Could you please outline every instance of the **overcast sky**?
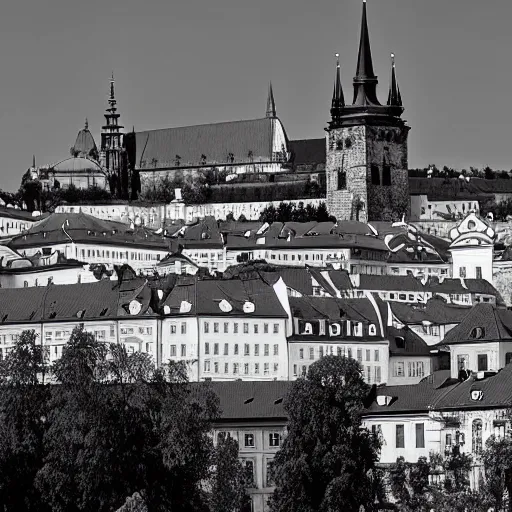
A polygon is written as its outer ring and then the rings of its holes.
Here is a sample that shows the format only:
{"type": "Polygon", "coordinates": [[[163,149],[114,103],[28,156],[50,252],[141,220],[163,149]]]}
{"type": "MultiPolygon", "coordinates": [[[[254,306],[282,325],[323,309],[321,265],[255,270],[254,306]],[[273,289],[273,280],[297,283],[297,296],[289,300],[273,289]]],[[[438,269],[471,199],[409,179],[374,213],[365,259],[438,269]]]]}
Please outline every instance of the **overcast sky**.
{"type": "MultiPolygon", "coordinates": [[[[0,21],[0,189],[15,190],[35,153],[38,165],[52,164],[67,157],[86,116],[98,144],[111,74],[114,70],[121,124],[138,130],[264,117],[268,80],[272,80],[278,113],[291,139],[323,137],[329,111],[334,74],[334,54],[339,51],[345,97],[352,99],[351,83],[356,66],[361,10],[361,0],[88,0],[3,0],[0,21]]],[[[389,77],[389,52],[396,52],[398,78],[406,111],[404,117],[412,127],[409,138],[409,167],[422,167],[432,163],[460,168],[472,165],[512,169],[511,144],[512,104],[512,32],[510,28],[512,2],[507,0],[368,0],[368,15],[375,70],[379,77],[379,95],[382,102],[386,100],[389,77]]]]}

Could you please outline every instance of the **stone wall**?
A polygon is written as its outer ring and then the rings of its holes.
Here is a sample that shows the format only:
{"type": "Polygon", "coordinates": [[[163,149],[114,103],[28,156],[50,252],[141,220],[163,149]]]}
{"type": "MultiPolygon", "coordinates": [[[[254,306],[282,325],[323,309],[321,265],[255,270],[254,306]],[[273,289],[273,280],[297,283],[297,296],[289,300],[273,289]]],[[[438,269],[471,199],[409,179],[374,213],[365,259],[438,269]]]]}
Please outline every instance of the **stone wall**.
{"type": "MultiPolygon", "coordinates": [[[[279,206],[280,201],[270,202],[224,203],[211,203],[199,205],[186,205],[181,202],[150,206],[143,206],[126,204],[102,205],[61,205],[56,208],[56,213],[75,213],[82,212],[103,219],[128,223],[133,222],[156,229],[162,226],[165,221],[182,220],[190,221],[194,218],[201,218],[212,216],[219,220],[225,220],[228,214],[232,213],[236,220],[243,214],[247,220],[258,220],[262,211],[269,205],[279,206]]],[[[316,207],[326,199],[310,199],[286,201],[298,205],[301,201],[305,205],[310,204],[316,207]]]]}
{"type": "Polygon", "coordinates": [[[366,126],[357,126],[355,127],[344,127],[331,130],[326,138],[327,150],[326,176],[327,180],[327,205],[329,212],[339,220],[350,220],[358,218],[361,222],[367,222],[367,216],[366,157],[367,146],[366,126]],[[345,188],[340,189],[340,172],[345,172],[345,188]],[[356,211],[356,201],[360,206],[360,210],[356,211]]]}

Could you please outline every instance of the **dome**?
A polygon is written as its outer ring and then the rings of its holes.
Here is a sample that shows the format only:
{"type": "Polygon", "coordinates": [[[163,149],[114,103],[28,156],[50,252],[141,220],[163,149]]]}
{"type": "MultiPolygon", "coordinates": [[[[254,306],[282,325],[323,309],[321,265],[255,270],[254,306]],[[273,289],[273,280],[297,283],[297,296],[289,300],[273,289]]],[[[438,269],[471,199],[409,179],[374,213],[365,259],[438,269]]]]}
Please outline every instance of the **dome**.
{"type": "Polygon", "coordinates": [[[91,133],[88,128],[88,124],[87,120],[86,120],[84,129],[80,130],[78,134],[74,145],[72,149],[72,155],[75,156],[89,157],[97,159],[98,155],[98,151],[93,137],[91,133]]]}
{"type": "Polygon", "coordinates": [[[54,165],[51,170],[55,172],[63,173],[76,172],[90,172],[103,173],[101,166],[96,162],[88,158],[80,157],[71,157],[60,162],[54,165]]]}

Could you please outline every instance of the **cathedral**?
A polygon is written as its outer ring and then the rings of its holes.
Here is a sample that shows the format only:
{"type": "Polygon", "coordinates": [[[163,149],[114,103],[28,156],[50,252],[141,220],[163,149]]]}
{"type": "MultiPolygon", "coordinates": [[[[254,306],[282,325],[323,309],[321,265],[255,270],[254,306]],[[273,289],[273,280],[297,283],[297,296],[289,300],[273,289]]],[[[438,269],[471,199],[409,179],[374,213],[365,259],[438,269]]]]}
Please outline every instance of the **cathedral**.
{"type": "Polygon", "coordinates": [[[290,140],[283,124],[277,115],[273,89],[269,86],[265,116],[255,119],[208,124],[124,133],[117,107],[113,75],[110,81],[110,93],[101,134],[101,144],[98,150],[87,124],[79,133],[71,152],[71,157],[45,169],[48,187],[74,185],[79,188],[99,187],[107,188],[119,198],[134,198],[139,191],[155,190],[163,183],[175,183],[193,179],[212,171],[216,172],[217,182],[241,187],[241,181],[272,182],[278,174],[280,182],[315,181],[324,183],[322,198],[326,200],[329,211],[339,220],[398,220],[410,212],[407,142],[409,128],[401,117],[404,111],[396,74],[395,61],[392,53],[389,91],[386,104],[380,103],[377,93],[378,80],[374,73],[367,18],[367,5],[363,0],[359,49],[356,73],[353,79],[353,98],[351,103],[346,102],[342,86],[340,60],[338,55],[330,113],[325,139],[290,140]],[[252,175],[240,180],[241,175],[252,175]]]}

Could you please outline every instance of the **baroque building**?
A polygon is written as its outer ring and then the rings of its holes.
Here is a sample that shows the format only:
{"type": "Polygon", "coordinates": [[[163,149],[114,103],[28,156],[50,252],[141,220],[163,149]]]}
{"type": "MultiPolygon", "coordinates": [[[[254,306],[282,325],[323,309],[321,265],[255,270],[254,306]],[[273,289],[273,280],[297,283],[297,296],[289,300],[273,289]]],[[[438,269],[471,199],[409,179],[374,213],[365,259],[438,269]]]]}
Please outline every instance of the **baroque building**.
{"type": "Polygon", "coordinates": [[[356,75],[353,80],[354,95],[351,106],[345,103],[340,74],[339,55],[336,71],[331,110],[331,119],[326,130],[326,144],[327,202],[329,211],[339,220],[359,220],[365,222],[375,220],[397,220],[408,213],[409,207],[407,139],[409,128],[401,118],[404,109],[396,76],[394,54],[391,54],[391,79],[387,103],[383,105],[379,102],[376,91],[378,80],[374,73],[367,21],[366,4],[364,0],[363,6],[360,41],[356,75]]]}

